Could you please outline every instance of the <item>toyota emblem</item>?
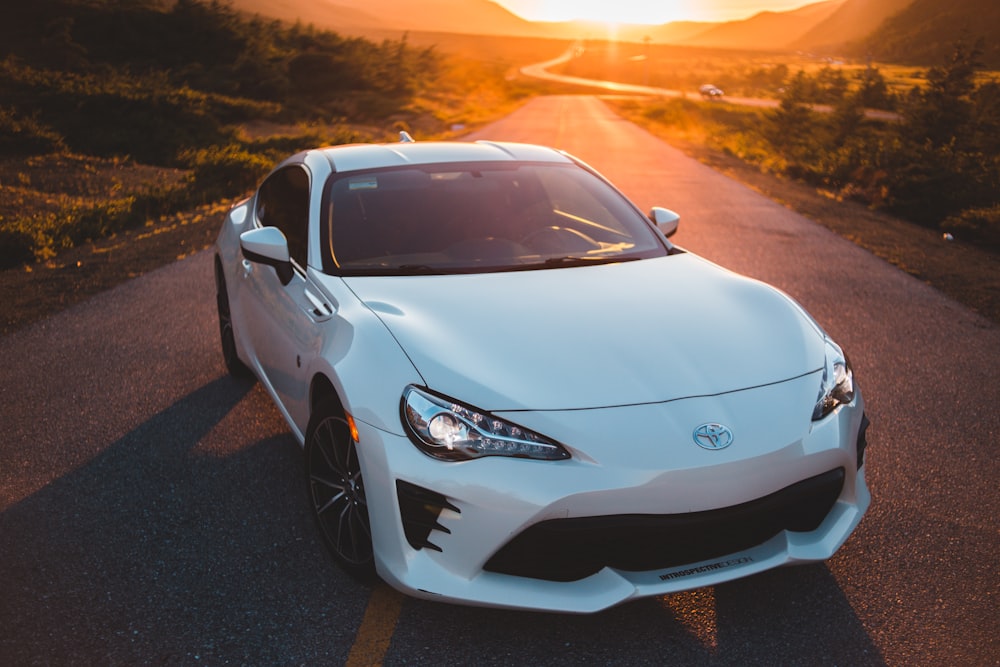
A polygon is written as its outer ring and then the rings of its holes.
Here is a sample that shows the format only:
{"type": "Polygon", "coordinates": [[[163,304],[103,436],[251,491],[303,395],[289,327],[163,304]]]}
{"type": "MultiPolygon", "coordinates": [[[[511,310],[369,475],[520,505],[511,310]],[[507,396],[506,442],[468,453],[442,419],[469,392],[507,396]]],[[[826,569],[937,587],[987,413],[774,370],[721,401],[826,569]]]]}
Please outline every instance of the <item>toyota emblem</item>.
{"type": "Polygon", "coordinates": [[[706,423],[699,426],[694,430],[693,437],[696,444],[704,449],[713,450],[720,450],[725,448],[732,444],[734,437],[733,433],[727,426],[717,423],[706,423]]]}

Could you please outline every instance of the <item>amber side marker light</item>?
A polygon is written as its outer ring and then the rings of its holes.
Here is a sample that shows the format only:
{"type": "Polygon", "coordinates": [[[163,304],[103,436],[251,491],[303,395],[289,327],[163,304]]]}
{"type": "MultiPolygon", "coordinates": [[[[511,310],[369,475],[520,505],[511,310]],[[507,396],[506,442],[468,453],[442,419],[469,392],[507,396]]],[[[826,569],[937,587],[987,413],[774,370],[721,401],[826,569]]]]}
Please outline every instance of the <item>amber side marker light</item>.
{"type": "Polygon", "coordinates": [[[351,436],[354,442],[359,442],[359,433],[354,419],[349,413],[345,413],[347,422],[349,427],[351,436]]]}

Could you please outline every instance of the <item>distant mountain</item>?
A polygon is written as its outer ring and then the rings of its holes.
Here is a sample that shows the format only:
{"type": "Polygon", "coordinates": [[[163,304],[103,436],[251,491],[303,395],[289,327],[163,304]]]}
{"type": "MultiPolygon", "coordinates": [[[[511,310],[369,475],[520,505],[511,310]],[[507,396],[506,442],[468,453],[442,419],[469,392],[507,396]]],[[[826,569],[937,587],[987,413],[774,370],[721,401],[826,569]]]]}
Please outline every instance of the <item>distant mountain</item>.
{"type": "Polygon", "coordinates": [[[490,0],[423,0],[416,2],[409,0],[233,0],[233,6],[241,10],[291,21],[298,19],[306,23],[313,23],[318,27],[346,33],[370,30],[387,30],[523,36],[548,36],[546,25],[530,22],[517,16],[490,0]]]}
{"type": "Polygon", "coordinates": [[[976,0],[914,0],[908,7],[888,20],[866,39],[852,46],[853,55],[863,56],[868,53],[877,60],[927,66],[943,64],[952,52],[957,41],[964,40],[970,45],[980,39],[983,50],[980,60],[989,68],[1000,69],[1000,2],[976,0]]]}
{"type": "Polygon", "coordinates": [[[378,29],[384,27],[383,19],[357,8],[338,3],[334,0],[234,0],[233,5],[236,9],[272,18],[277,18],[290,22],[300,21],[304,23],[334,30],[378,29]]]}
{"type": "MultiPolygon", "coordinates": [[[[766,50],[794,49],[864,58],[868,54],[878,60],[922,65],[940,63],[961,36],[984,37],[984,62],[1000,68],[1000,0],[825,0],[785,12],[761,12],[745,20],[722,23],[676,22],[660,25],[617,25],[613,37],[625,41],[733,49],[766,50]]],[[[376,31],[448,32],[470,34],[601,40],[613,36],[606,25],[590,22],[531,22],[517,16],[491,0],[332,0],[231,0],[237,9],[291,21],[298,20],[346,34],[369,34],[376,31]]]]}
{"type": "Polygon", "coordinates": [[[728,22],[715,25],[688,37],[676,40],[675,43],[693,46],[738,49],[780,49],[788,47],[839,10],[849,0],[827,0],[785,12],[761,12],[745,20],[728,22]]]}
{"type": "Polygon", "coordinates": [[[382,22],[384,27],[417,31],[470,33],[477,34],[518,34],[535,32],[531,23],[517,16],[490,0],[421,0],[417,2],[410,0],[336,0],[337,4],[377,16],[382,22]]]}
{"type": "Polygon", "coordinates": [[[297,19],[324,28],[347,33],[376,30],[440,32],[568,39],[607,39],[612,36],[623,41],[666,43],[732,48],[766,49],[780,48],[824,19],[845,0],[827,0],[789,12],[765,12],[745,21],[725,23],[679,21],[660,25],[620,24],[610,33],[607,25],[585,21],[551,22],[532,22],[521,18],[491,0],[422,0],[418,3],[411,0],[231,0],[237,9],[292,21],[297,19]],[[782,35],[776,44],[774,34],[782,35]]]}
{"type": "MultiPolygon", "coordinates": [[[[822,50],[831,46],[836,47],[866,39],[889,18],[906,8],[914,0],[844,0],[836,10],[790,44],[797,48],[811,50],[822,50]]],[[[932,0],[935,4],[944,5],[943,0],[932,0]]]]}

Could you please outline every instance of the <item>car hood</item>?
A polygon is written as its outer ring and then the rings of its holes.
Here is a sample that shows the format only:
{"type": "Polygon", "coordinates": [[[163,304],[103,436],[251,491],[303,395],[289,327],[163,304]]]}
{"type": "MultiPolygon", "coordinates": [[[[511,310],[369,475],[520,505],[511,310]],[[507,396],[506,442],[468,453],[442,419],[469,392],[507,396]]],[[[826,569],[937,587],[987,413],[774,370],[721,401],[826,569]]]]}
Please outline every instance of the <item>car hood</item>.
{"type": "Polygon", "coordinates": [[[823,335],[816,324],[786,295],[761,283],[734,274],[690,253],[660,258],[585,267],[464,275],[345,278],[347,285],[383,321],[431,389],[485,410],[566,410],[641,404],[720,394],[784,381],[822,368],[824,359],[823,335]]]}

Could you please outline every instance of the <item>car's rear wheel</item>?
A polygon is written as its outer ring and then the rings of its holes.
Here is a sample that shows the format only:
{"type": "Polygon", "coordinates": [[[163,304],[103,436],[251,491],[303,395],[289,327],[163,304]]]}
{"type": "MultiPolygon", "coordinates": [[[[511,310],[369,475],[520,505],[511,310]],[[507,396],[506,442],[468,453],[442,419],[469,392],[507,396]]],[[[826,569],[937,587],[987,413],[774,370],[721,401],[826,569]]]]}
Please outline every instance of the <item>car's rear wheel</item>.
{"type": "Polygon", "coordinates": [[[225,364],[230,374],[241,379],[251,379],[253,375],[250,370],[240,359],[237,353],[230,304],[224,275],[221,265],[217,260],[215,267],[215,275],[218,317],[222,352],[225,364]]]}
{"type": "Polygon", "coordinates": [[[319,402],[307,429],[305,450],[307,479],[310,505],[327,547],[346,572],[363,581],[372,581],[375,576],[374,560],[369,515],[357,444],[351,434],[351,429],[334,401],[327,400],[319,402]]]}

